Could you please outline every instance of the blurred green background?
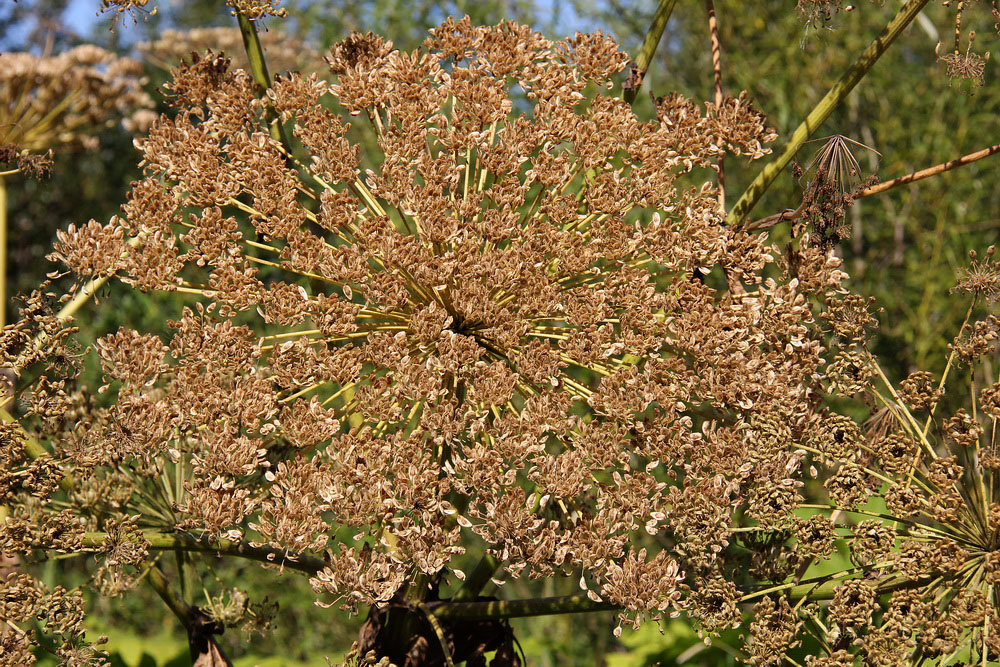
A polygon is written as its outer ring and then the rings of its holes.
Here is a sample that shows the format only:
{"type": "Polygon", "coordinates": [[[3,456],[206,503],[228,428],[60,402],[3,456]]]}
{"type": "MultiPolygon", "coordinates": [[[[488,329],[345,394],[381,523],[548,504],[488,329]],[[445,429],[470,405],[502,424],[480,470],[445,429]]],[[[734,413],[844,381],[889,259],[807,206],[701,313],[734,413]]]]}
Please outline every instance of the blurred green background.
{"type": "MultiPolygon", "coordinates": [[[[875,297],[883,309],[875,350],[896,379],[917,368],[938,372],[967,307],[947,294],[970,248],[982,249],[996,241],[1000,227],[999,156],[859,202],[847,213],[852,236],[840,246],[853,290],[875,297]]],[[[884,181],[1000,142],[1000,91],[994,62],[987,66],[985,85],[973,91],[948,80],[934,50],[939,41],[952,48],[955,10],[934,1],[815,135],[843,134],[878,150],[881,158],[863,152],[857,156],[863,167],[884,181]]],[[[901,4],[898,0],[857,3],[857,11],[837,14],[830,23],[806,27],[789,0],[715,0],[723,52],[723,76],[727,94],[747,90],[782,138],[787,136],[901,4]]],[[[412,49],[444,16],[469,14],[477,24],[512,19],[529,23],[553,38],[595,28],[615,35],[627,52],[636,53],[657,3],[646,0],[483,0],[455,2],[380,0],[333,3],[316,0],[284,0],[292,19],[266,21],[265,28],[293,35],[320,52],[355,29],[387,35],[400,49],[412,49]]],[[[131,137],[121,128],[102,133],[99,151],[57,153],[50,178],[9,180],[10,254],[7,279],[12,293],[29,291],[57,267],[43,260],[57,229],[116,214],[131,181],[139,176],[131,137]]],[[[204,595],[217,596],[237,585],[253,598],[278,602],[281,611],[272,631],[248,640],[232,629],[220,641],[239,665],[325,665],[351,646],[361,619],[311,605],[313,595],[305,579],[290,573],[276,578],[253,563],[221,563],[199,583],[204,590],[188,601],[205,605],[204,595]]],[[[613,638],[614,614],[592,614],[515,621],[515,631],[531,665],[734,665],[727,635],[706,646],[680,618],[613,638]]],[[[22,0],[0,6],[0,51],[61,49],[86,41],[135,55],[136,45],[165,31],[235,24],[221,0],[160,0],[158,14],[111,32],[105,19],[96,19],[97,0],[22,0]]],[[[98,609],[89,627],[108,637],[115,665],[189,665],[185,636],[156,598],[141,586],[121,599],[90,598],[98,609]]],[[[652,113],[646,91],[659,95],[674,90],[700,101],[713,98],[708,29],[704,2],[679,1],[644,86],[638,113],[652,113]]],[[[114,284],[77,318],[86,341],[126,324],[152,332],[179,313],[183,298],[143,295],[114,284]]],[[[751,215],[753,219],[798,206],[801,186],[788,171],[780,177],[751,215]]],[[[94,564],[79,556],[36,568],[48,584],[81,583],[94,564]]],[[[967,9],[962,31],[976,30],[978,51],[988,50],[997,37],[996,20],[982,1],[967,9]]],[[[576,592],[574,581],[538,584],[512,582],[508,594],[556,595],[576,592]]],[[[726,164],[730,205],[757,171],[731,159],[726,164]]],[[[148,73],[151,92],[166,78],[165,70],[150,63],[148,73]]],[[[809,144],[798,158],[804,165],[819,144],[809,144]]],[[[779,227],[772,234],[779,240],[786,231],[779,227]]]]}

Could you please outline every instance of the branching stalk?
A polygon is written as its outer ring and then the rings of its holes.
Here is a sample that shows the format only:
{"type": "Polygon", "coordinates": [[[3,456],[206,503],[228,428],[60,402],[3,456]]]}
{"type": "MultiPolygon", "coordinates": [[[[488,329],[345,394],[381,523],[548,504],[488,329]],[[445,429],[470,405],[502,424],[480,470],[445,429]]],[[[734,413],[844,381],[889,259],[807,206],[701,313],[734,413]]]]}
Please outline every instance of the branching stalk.
{"type": "MultiPolygon", "coordinates": [[[[222,539],[212,540],[187,533],[169,533],[154,531],[144,531],[143,536],[149,541],[151,550],[180,550],[186,552],[204,552],[244,558],[291,569],[312,575],[327,567],[327,563],[321,559],[312,556],[288,552],[267,547],[254,547],[245,542],[222,539]]],[[[101,547],[107,534],[102,532],[89,532],[84,534],[83,544],[86,549],[95,549],[101,547]]]]}

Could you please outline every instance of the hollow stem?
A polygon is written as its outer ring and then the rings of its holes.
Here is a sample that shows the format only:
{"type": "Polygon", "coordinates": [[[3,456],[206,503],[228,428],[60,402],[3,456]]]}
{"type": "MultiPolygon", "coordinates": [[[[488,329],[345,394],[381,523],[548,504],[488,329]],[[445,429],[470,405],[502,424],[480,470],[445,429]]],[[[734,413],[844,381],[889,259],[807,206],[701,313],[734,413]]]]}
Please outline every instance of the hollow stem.
{"type": "Polygon", "coordinates": [[[492,554],[486,553],[478,563],[474,569],[467,577],[465,582],[453,598],[453,601],[457,602],[468,601],[478,596],[494,573],[499,565],[499,561],[492,554]]]}
{"type": "MultiPolygon", "coordinates": [[[[237,20],[250,66],[251,73],[255,81],[260,88],[261,96],[266,95],[266,91],[271,88],[271,81],[263,51],[254,23],[241,12],[237,12],[237,20]]],[[[291,154],[290,142],[284,128],[271,105],[267,105],[267,118],[270,134],[273,139],[280,142],[290,156],[291,154]]]]}

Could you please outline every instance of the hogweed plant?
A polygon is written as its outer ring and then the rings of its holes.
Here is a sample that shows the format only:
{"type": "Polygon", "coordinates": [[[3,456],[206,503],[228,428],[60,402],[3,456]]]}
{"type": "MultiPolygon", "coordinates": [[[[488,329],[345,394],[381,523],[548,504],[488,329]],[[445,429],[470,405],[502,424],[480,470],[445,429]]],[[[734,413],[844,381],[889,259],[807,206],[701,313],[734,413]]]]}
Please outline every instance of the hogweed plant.
{"type": "MultiPolygon", "coordinates": [[[[44,289],[27,300],[20,320],[2,332],[3,364],[19,371],[18,412],[2,430],[2,497],[13,513],[0,527],[0,552],[97,554],[94,587],[110,596],[148,582],[184,624],[199,661],[225,664],[212,635],[241,616],[220,602],[209,616],[178,595],[159,559],[173,550],[181,575],[220,556],[256,560],[289,576],[308,575],[318,604],[367,612],[352,662],[411,665],[522,664],[507,618],[614,609],[619,627],[686,614],[708,641],[727,629],[745,627],[739,659],[750,664],[797,664],[808,645],[810,665],[889,664],[945,656],[987,660],[993,645],[992,536],[982,451],[969,437],[985,437],[985,406],[944,420],[935,411],[944,383],[916,374],[898,388],[875,388],[884,375],[866,352],[871,303],[847,291],[831,237],[804,215],[782,248],[726,219],[714,186],[690,187],[727,154],[759,159],[774,136],[744,94],[701,106],[674,94],[655,99],[655,117],[644,121],[608,89],[629,58],[599,32],[554,42],[514,22],[483,28],[450,18],[411,54],[374,35],[353,34],[329,52],[332,84],[316,75],[282,74],[260,95],[261,70],[248,74],[212,52],[176,69],[165,89],[173,114],[161,116],[139,143],[144,171],[118,217],[61,231],[52,256],[87,284],[55,315],[44,289]],[[137,290],[173,292],[188,300],[167,339],[122,327],[93,346],[106,380],[96,394],[74,384],[82,358],[67,316],[104,281],[112,277],[137,290]],[[511,600],[502,584],[518,578],[569,581],[578,594],[511,600]],[[865,429],[827,406],[860,393],[881,409],[865,429]],[[380,150],[363,164],[350,124],[369,125],[380,150]],[[840,546],[854,562],[847,570],[815,574],[840,546]]],[[[103,659],[84,634],[80,592],[46,588],[25,574],[2,583],[3,655],[26,665],[36,642],[75,665],[103,659]]],[[[956,355],[991,344],[998,323],[988,319],[956,355]]],[[[991,284],[993,264],[982,264],[962,284],[991,284]]]]}
{"type": "MultiPolygon", "coordinates": [[[[758,158],[773,135],[743,95],[703,109],[675,94],[657,100],[655,120],[640,121],[625,102],[601,92],[628,61],[611,40],[597,33],[554,43],[515,23],[475,29],[464,19],[433,30],[424,51],[402,54],[377,36],[354,34],[330,52],[336,84],[295,74],[277,79],[265,99],[257,99],[251,77],[213,54],[176,70],[167,90],[176,116],[160,118],[140,143],[147,178],[135,183],[121,217],[61,232],[53,255],[82,279],[116,275],[136,289],[177,291],[191,296],[170,341],[122,328],[96,344],[113,405],[98,410],[63,377],[41,377],[23,398],[29,423],[54,449],[33,463],[15,426],[5,431],[14,466],[9,489],[37,499],[17,506],[3,529],[6,551],[43,546],[39,526],[60,526],[57,547],[103,551],[102,587],[126,587],[158,549],[196,544],[309,572],[319,603],[372,608],[359,649],[404,662],[463,660],[496,648],[513,656],[509,629],[495,621],[470,636],[468,620],[612,607],[629,623],[685,610],[710,634],[739,624],[740,573],[726,564],[736,516],[782,516],[795,503],[802,453],[787,448],[782,429],[816,423],[814,381],[824,362],[811,297],[836,299],[843,276],[829,250],[803,243],[790,263],[757,237],[725,226],[712,188],[679,188],[677,178],[728,153],[758,158]],[[586,591],[570,598],[491,603],[474,601],[491,577],[568,577],[586,591]],[[375,169],[361,172],[346,122],[323,106],[329,98],[377,131],[382,155],[375,169]],[[297,140],[291,154],[267,131],[268,104],[297,140]],[[53,500],[51,478],[34,472],[41,462],[73,485],[67,503],[53,500]],[[467,576],[455,566],[471,543],[485,545],[485,557],[467,576]],[[465,577],[453,600],[439,599],[442,585],[465,577]]],[[[31,334],[29,317],[5,339],[9,364],[54,352],[71,362],[56,333],[31,334]]]]}

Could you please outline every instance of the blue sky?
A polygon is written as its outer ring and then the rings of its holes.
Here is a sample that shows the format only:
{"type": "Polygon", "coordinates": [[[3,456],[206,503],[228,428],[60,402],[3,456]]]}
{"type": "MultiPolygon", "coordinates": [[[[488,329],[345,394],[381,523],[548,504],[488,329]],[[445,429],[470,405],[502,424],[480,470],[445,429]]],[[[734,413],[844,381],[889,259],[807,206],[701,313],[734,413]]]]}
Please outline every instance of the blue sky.
{"type": "Polygon", "coordinates": [[[67,21],[79,35],[86,36],[91,33],[95,25],[100,19],[97,15],[99,0],[70,0],[69,7],[66,15],[67,21]]]}

